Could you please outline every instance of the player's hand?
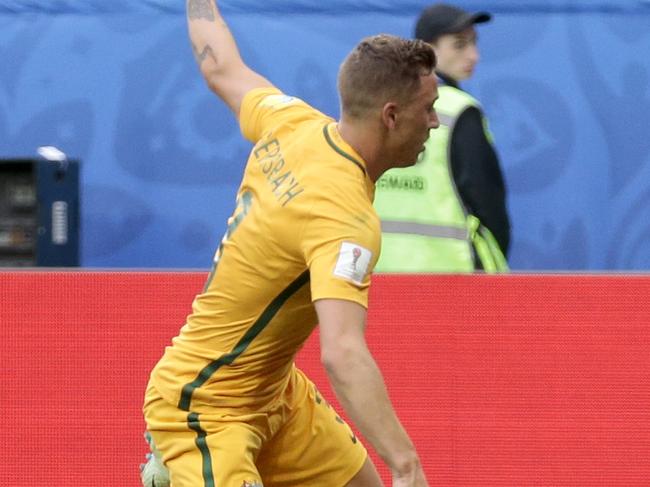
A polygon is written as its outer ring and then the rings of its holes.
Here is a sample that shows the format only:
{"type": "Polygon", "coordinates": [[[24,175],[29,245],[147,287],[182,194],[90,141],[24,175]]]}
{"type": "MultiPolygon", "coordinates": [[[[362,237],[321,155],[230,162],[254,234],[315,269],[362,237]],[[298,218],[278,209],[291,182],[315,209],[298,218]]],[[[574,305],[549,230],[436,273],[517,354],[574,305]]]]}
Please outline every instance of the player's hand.
{"type": "Polygon", "coordinates": [[[422,469],[418,464],[417,468],[405,473],[403,472],[393,472],[392,479],[392,487],[428,487],[428,483],[422,469]]]}

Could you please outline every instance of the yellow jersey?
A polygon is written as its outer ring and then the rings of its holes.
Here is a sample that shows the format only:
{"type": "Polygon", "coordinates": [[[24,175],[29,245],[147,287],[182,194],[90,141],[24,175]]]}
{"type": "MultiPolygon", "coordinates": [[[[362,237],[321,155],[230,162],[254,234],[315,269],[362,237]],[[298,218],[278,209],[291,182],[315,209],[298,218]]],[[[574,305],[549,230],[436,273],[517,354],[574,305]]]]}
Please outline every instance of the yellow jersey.
{"type": "Polygon", "coordinates": [[[380,222],[373,208],[374,184],[368,177],[364,161],[338,134],[336,122],[299,99],[284,94],[274,88],[254,89],[245,96],[240,113],[240,124],[243,135],[254,143],[237,196],[237,204],[226,233],[215,255],[214,266],[203,291],[194,300],[191,314],[152,372],[152,383],[166,400],[184,410],[199,412],[229,409],[259,411],[272,406],[286,386],[293,367],[296,354],[317,324],[313,301],[328,298],[349,300],[367,307],[370,276],[380,252],[380,222]]]}

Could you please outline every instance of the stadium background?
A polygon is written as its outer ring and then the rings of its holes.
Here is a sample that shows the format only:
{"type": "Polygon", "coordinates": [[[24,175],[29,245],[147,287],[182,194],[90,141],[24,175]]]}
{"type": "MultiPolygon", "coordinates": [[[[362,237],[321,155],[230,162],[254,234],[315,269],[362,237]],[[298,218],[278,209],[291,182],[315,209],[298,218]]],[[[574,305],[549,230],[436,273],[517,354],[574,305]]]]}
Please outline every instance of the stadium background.
{"type": "MultiPolygon", "coordinates": [[[[87,267],[207,268],[214,249],[224,231],[249,146],[242,139],[230,113],[204,86],[188,44],[182,0],[85,0],[0,0],[0,157],[35,155],[36,146],[53,144],[82,161],[82,264],[87,267]]],[[[650,268],[647,242],[650,237],[650,91],[650,2],[643,0],[517,0],[457,1],[467,9],[485,9],[496,14],[493,23],[479,28],[483,60],[475,78],[465,86],[484,101],[504,166],[513,225],[512,267],[516,270],[625,270],[650,268]]],[[[383,32],[409,36],[416,16],[426,0],[297,0],[222,1],[222,5],[247,61],[287,92],[298,95],[331,115],[339,114],[334,77],[341,59],[362,36],[383,32]]]]}

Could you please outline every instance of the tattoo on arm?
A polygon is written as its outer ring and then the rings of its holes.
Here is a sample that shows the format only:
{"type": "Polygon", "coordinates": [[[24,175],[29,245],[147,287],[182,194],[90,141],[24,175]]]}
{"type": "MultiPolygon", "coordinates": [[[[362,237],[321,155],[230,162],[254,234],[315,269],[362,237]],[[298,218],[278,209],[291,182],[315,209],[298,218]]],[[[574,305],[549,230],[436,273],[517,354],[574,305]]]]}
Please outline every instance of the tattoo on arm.
{"type": "Polygon", "coordinates": [[[212,58],[216,63],[216,56],[213,50],[210,45],[206,45],[200,53],[196,45],[192,43],[192,49],[197,63],[198,63],[199,67],[208,56],[212,58]]]}
{"type": "Polygon", "coordinates": [[[187,0],[187,15],[190,20],[203,19],[211,21],[215,21],[215,13],[213,7],[212,0],[187,0]]]}

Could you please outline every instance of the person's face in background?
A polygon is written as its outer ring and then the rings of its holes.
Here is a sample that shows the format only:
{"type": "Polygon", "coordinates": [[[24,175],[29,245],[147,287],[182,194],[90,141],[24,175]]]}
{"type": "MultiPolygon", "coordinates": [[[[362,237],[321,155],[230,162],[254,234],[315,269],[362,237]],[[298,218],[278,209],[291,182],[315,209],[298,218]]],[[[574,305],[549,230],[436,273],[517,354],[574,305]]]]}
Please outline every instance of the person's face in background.
{"type": "Polygon", "coordinates": [[[459,82],[467,79],[471,77],[478,62],[480,57],[477,45],[477,36],[474,28],[470,27],[460,32],[453,34],[444,34],[431,44],[436,54],[437,60],[436,70],[459,82]]]}

